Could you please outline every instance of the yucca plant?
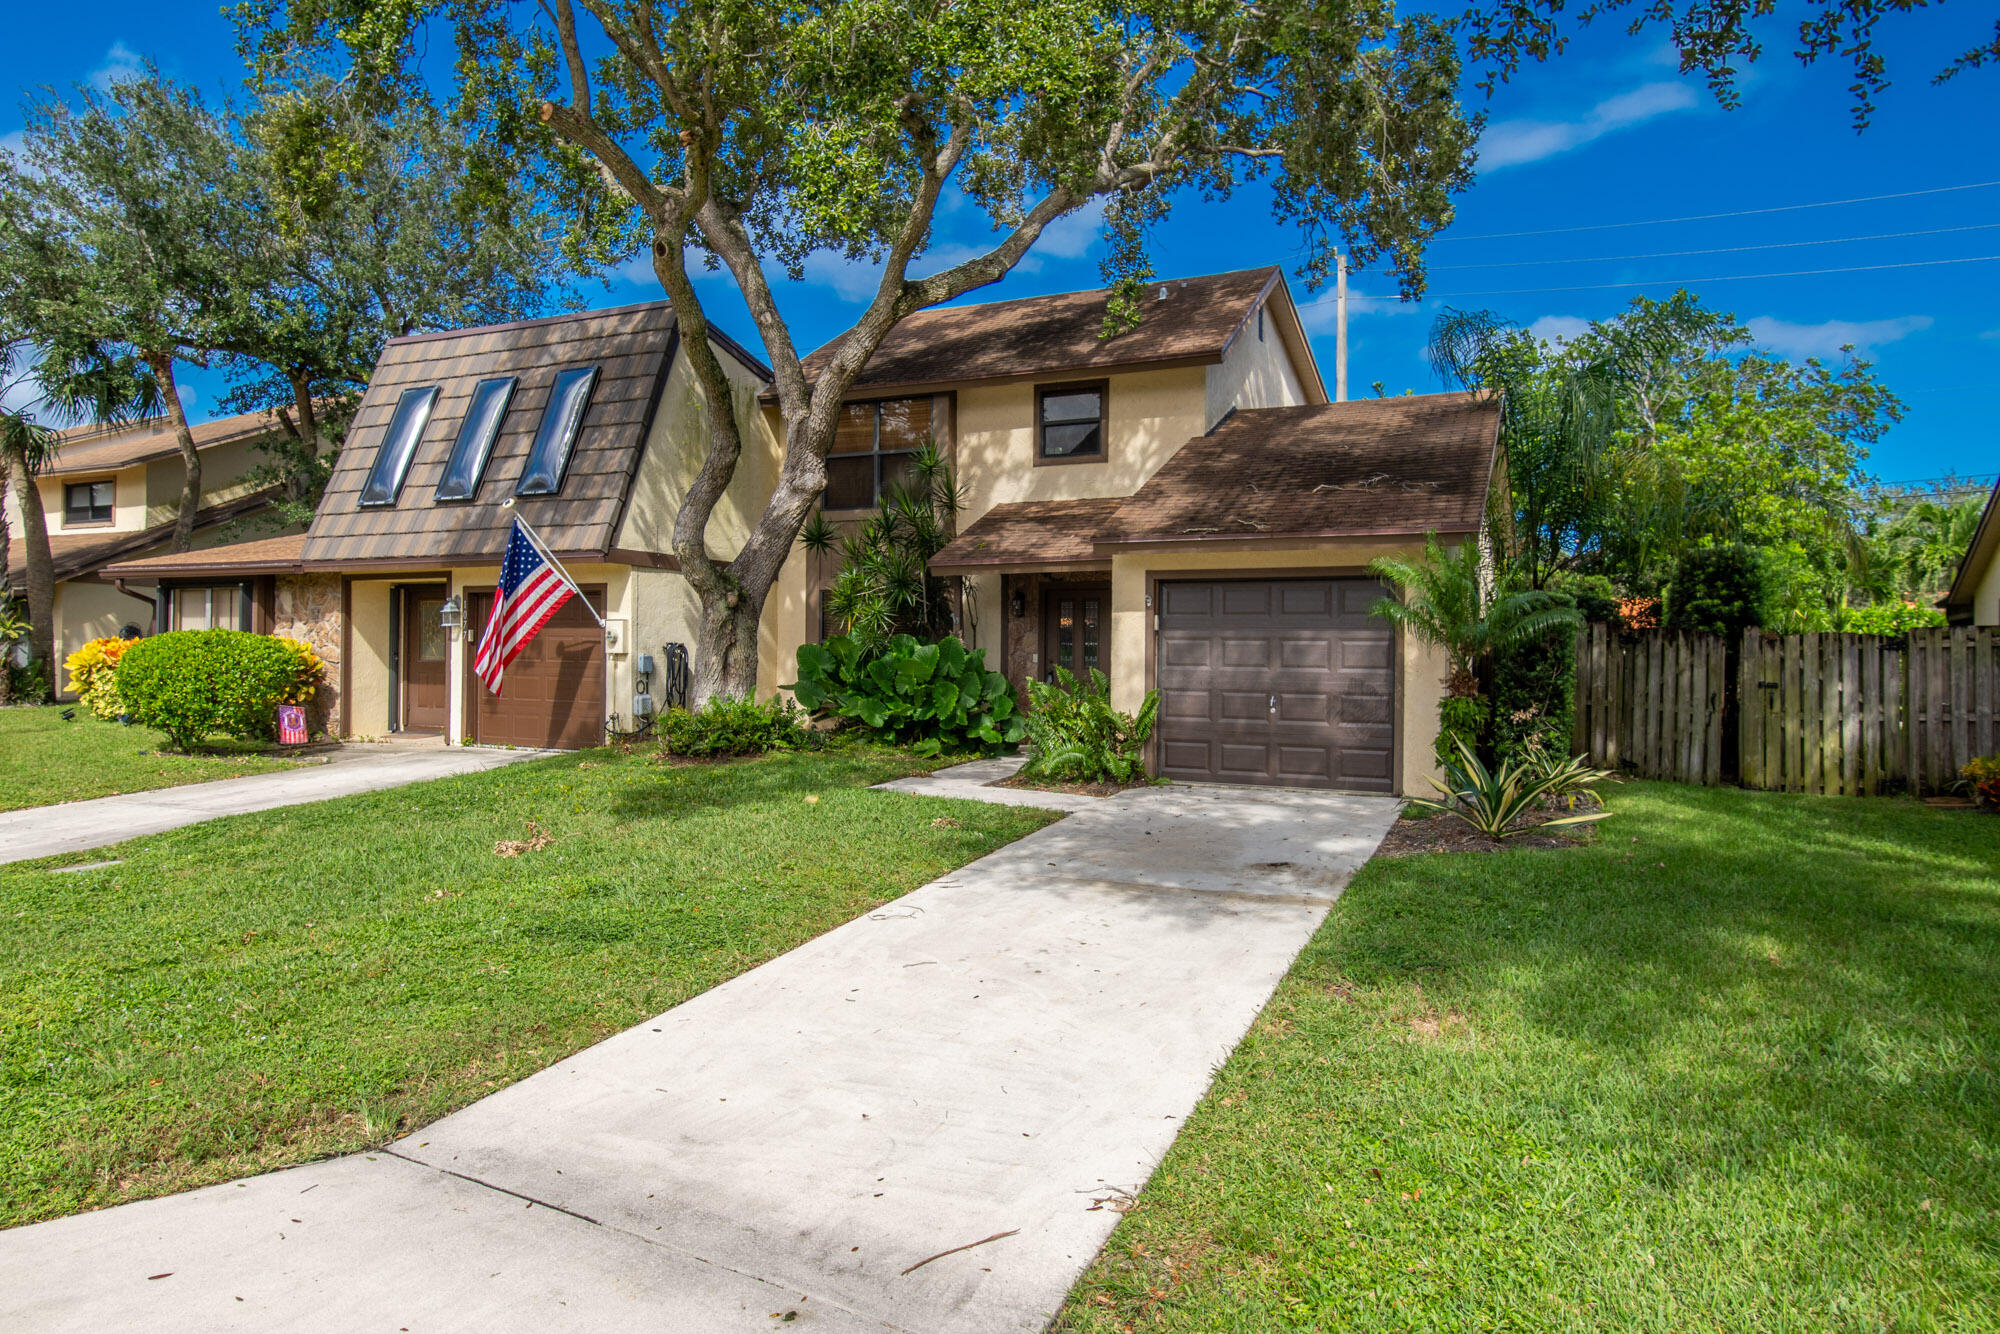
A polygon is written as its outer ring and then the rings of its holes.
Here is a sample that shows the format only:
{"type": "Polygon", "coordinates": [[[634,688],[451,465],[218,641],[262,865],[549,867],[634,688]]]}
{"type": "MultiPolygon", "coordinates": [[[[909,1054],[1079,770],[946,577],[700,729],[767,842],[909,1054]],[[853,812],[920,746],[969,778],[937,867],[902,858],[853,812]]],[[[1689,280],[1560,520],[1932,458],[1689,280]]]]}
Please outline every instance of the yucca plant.
{"type": "Polygon", "coordinates": [[[1494,839],[1504,839],[1529,830],[1594,822],[1609,816],[1608,810],[1533,821],[1538,799],[1552,790],[1553,777],[1534,775],[1528,762],[1505,762],[1490,770],[1461,739],[1457,744],[1457,758],[1445,766],[1445,782],[1433,778],[1430,783],[1445,798],[1441,801],[1422,798],[1412,798],[1411,805],[1459,817],[1479,832],[1494,839]]]}
{"type": "Polygon", "coordinates": [[[814,554],[840,556],[841,568],[824,596],[833,627],[874,653],[898,632],[934,640],[971,627],[954,627],[950,582],[929,573],[929,561],[952,540],[953,518],[963,504],[963,493],[940,447],[932,440],[911,454],[906,479],[889,488],[872,516],[845,537],[817,511],[801,529],[799,542],[814,554]]]}

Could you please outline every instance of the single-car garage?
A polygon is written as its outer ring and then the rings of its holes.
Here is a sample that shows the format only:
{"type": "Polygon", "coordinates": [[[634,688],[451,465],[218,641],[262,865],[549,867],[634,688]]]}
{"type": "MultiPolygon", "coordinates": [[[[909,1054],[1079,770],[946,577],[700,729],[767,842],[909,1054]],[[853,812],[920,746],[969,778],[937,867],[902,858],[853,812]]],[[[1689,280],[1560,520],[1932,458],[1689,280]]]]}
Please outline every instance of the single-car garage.
{"type": "MultiPolygon", "coordinates": [[[[465,689],[476,702],[470,711],[473,740],[481,744],[580,749],[604,744],[606,716],[606,661],[604,631],[578,599],[572,597],[504,670],[501,695],[489,693],[470,669],[472,654],[468,651],[465,689]]],[[[476,644],[491,610],[493,594],[490,589],[470,594],[471,620],[466,643],[476,644]]],[[[585,584],[582,590],[595,606],[605,605],[605,589],[585,584]]]]}
{"type": "Polygon", "coordinates": [[[1347,578],[1264,578],[1162,582],[1158,589],[1159,772],[1183,780],[1324,787],[1385,793],[1394,790],[1394,632],[1368,610],[1387,590],[1375,580],[1347,578]]]}

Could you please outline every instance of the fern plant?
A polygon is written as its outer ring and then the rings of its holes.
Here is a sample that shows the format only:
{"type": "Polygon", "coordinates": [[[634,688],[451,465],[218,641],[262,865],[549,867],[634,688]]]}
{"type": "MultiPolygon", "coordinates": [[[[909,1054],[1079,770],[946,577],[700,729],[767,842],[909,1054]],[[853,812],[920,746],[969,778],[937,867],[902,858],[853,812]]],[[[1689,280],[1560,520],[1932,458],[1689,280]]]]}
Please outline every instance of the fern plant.
{"type": "Polygon", "coordinates": [[[1538,799],[1551,791],[1561,776],[1555,773],[1534,774],[1527,762],[1505,762],[1490,770],[1462,740],[1457,744],[1457,758],[1445,767],[1445,781],[1430,780],[1444,800],[1412,798],[1411,805],[1459,817],[1482,834],[1498,840],[1535,829],[1584,824],[1606,818],[1611,812],[1601,811],[1537,820],[1538,799]]]}
{"type": "Polygon", "coordinates": [[[1136,715],[1128,715],[1111,708],[1106,674],[1092,668],[1081,682],[1065,668],[1057,667],[1055,683],[1029,681],[1030,710],[1025,717],[1027,737],[1036,752],[1021,771],[1024,776],[1056,781],[1129,783],[1145,778],[1144,748],[1155,727],[1159,704],[1158,691],[1149,691],[1136,715]]]}

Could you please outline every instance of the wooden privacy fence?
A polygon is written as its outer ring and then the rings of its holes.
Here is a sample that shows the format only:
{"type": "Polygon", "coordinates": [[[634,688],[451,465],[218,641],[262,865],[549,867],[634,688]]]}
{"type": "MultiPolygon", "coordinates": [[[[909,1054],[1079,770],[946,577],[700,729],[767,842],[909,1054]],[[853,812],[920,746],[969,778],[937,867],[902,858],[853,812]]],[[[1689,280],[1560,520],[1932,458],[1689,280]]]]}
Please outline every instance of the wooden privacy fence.
{"type": "Polygon", "coordinates": [[[1733,646],[1717,636],[1675,631],[1623,636],[1602,625],[1590,625],[1579,633],[1574,746],[1602,766],[1630,768],[1639,776],[1714,785],[1733,775],[1747,787],[1798,792],[1858,795],[1905,787],[1920,794],[1947,790],[1970,759],[2000,750],[2000,635],[1992,628],[1935,628],[1893,637],[1841,634],[1772,635],[1752,628],[1733,646]]]}
{"type": "Polygon", "coordinates": [[[1577,692],[1573,734],[1576,747],[1606,768],[1628,767],[1642,777],[1711,785],[1722,782],[1724,715],[1727,675],[1727,647],[1721,637],[1688,632],[1651,632],[1636,638],[1624,638],[1603,624],[1590,624],[1578,635],[1577,692]]]}

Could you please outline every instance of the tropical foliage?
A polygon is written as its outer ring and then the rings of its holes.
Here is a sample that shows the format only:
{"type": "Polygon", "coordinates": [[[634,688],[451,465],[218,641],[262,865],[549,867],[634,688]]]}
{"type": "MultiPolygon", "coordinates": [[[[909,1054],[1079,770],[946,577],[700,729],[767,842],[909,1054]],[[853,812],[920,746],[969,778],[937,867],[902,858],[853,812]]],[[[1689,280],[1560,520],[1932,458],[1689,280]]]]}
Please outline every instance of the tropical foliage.
{"type": "Polygon", "coordinates": [[[1444,766],[1444,780],[1430,779],[1443,800],[1412,798],[1410,805],[1458,817],[1489,838],[1502,839],[1535,829],[1577,825],[1608,818],[1608,811],[1545,817],[1542,799],[1560,787],[1571,793],[1588,786],[1587,769],[1576,766],[1544,767],[1522,760],[1504,761],[1489,769],[1469,745],[1459,742],[1453,760],[1444,766]]]}
{"type": "Polygon", "coordinates": [[[1136,715],[1125,714],[1111,707],[1109,680],[1102,671],[1090,668],[1087,680],[1080,681],[1065,668],[1056,667],[1053,682],[1028,681],[1029,707],[1025,715],[1026,735],[1035,752],[1021,770],[1022,776],[1060,781],[1130,783],[1145,776],[1144,749],[1153,732],[1159,708],[1158,691],[1148,691],[1136,715]]]}
{"type": "Polygon", "coordinates": [[[1003,675],[986,669],[983,650],[969,651],[954,637],[924,643],[909,635],[894,635],[873,652],[849,636],[836,636],[819,645],[801,645],[797,652],[798,680],[785,687],[813,715],[858,724],[886,741],[907,745],[919,754],[994,749],[1019,742],[1025,731],[1012,688],[1003,675]]]}
{"type": "Polygon", "coordinates": [[[95,717],[109,721],[117,719],[126,711],[116,689],[117,666],[124,653],[136,640],[109,637],[90,640],[66,659],[65,665],[69,675],[68,689],[77,696],[95,717]]]}
{"type": "Polygon", "coordinates": [[[1493,654],[1560,626],[1574,629],[1578,621],[1576,610],[1541,590],[1496,588],[1494,573],[1487,568],[1478,542],[1462,542],[1448,552],[1435,534],[1430,534],[1420,560],[1384,556],[1370,563],[1371,572],[1399,587],[1402,596],[1377,599],[1370,612],[1446,653],[1448,667],[1447,690],[1451,697],[1472,698],[1481,694],[1481,681],[1493,654]]]}
{"type": "Polygon", "coordinates": [[[937,442],[929,441],[911,455],[904,479],[890,488],[871,517],[844,536],[817,511],[800,532],[800,543],[819,557],[839,556],[842,566],[823,596],[830,624],[872,653],[897,633],[933,639],[971,628],[957,623],[970,610],[958,581],[932,575],[928,563],[952,538],[955,515],[964,505],[958,483],[937,442]]]}

